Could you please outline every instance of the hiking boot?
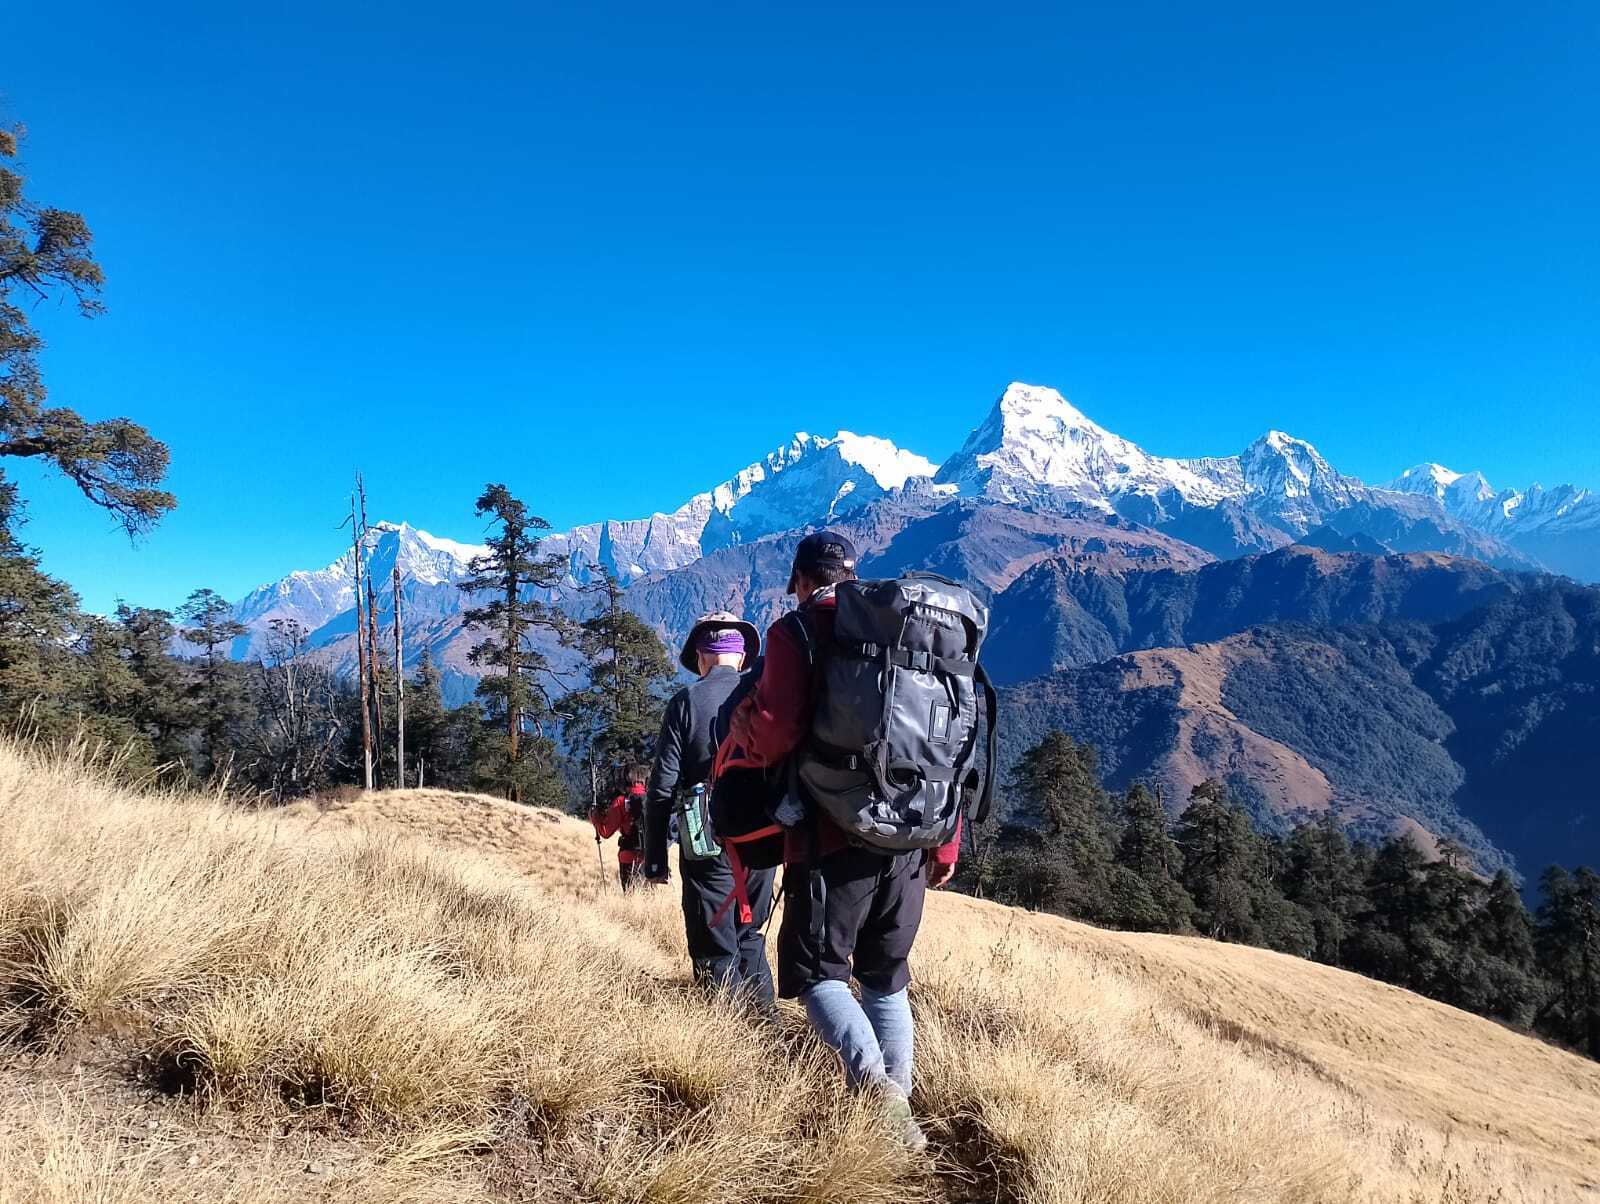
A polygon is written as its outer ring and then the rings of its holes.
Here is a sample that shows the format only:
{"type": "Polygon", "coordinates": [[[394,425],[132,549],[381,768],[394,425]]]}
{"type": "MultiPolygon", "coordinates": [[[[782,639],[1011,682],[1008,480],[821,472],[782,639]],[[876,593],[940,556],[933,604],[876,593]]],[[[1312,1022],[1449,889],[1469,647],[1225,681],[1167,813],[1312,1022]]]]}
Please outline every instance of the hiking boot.
{"type": "Polygon", "coordinates": [[[913,1153],[921,1153],[927,1149],[928,1138],[915,1119],[909,1100],[902,1092],[896,1090],[883,1093],[883,1115],[891,1134],[904,1148],[913,1153]]]}

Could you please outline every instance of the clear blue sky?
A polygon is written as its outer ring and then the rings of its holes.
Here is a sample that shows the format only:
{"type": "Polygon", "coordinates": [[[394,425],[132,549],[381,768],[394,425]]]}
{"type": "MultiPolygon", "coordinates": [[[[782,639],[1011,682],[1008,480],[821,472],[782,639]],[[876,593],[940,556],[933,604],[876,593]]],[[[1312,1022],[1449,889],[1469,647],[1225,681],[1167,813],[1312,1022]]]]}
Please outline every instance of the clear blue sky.
{"type": "Polygon", "coordinates": [[[485,480],[504,480],[556,525],[669,508],[800,430],[878,432],[937,460],[953,450],[1011,378],[1056,385],[1096,419],[1161,454],[1230,454],[1271,426],[1311,439],[1342,469],[1379,481],[1424,458],[1485,471],[1497,485],[1568,480],[1600,487],[1600,15],[1592,3],[1281,5],[864,4],[140,5],[58,1],[8,12],[0,106],[30,128],[26,160],[36,198],[86,213],[110,280],[104,319],[44,311],[52,396],[96,416],[128,413],[171,443],[180,511],[134,548],[63,484],[22,475],[34,518],[26,533],[93,606],[173,603],[202,583],[228,593],[334,557],[352,468],[365,467],[375,512],[462,539],[477,535],[470,505],[485,480]]]}

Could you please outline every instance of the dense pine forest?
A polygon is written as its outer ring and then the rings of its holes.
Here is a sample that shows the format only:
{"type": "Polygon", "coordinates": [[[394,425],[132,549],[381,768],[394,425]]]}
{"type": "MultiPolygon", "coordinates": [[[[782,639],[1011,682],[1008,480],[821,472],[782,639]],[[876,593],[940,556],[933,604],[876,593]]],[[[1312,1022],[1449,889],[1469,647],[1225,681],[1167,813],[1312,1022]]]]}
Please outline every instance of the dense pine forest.
{"type": "Polygon", "coordinates": [[[1249,811],[1214,779],[1197,785],[1174,822],[1163,800],[1141,782],[1118,794],[1104,790],[1095,748],[1054,731],[1023,755],[1010,781],[1010,814],[994,835],[978,834],[964,873],[967,889],[1002,901],[1122,929],[1199,935],[1269,948],[1378,978],[1600,1057],[1600,873],[1550,866],[1538,879],[1542,902],[1531,915],[1510,873],[1503,868],[1488,878],[1471,872],[1465,850],[1446,841],[1427,852],[1410,833],[1391,836],[1376,845],[1353,840],[1331,820],[1302,823],[1284,835],[1264,833],[1253,824],[1249,811]]]}

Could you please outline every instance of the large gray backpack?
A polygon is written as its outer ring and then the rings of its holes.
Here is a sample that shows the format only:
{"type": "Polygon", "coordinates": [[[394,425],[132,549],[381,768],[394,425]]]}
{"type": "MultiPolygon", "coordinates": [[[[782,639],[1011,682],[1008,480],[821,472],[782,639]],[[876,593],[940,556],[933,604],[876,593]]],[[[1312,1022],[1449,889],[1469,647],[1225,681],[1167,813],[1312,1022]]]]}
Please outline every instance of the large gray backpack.
{"type": "Polygon", "coordinates": [[[836,609],[831,641],[814,639],[811,625],[796,616],[809,644],[814,672],[814,707],[810,738],[798,750],[797,776],[824,814],[857,841],[890,850],[938,847],[954,836],[963,808],[972,808],[979,823],[987,816],[995,769],[995,692],[977,661],[989,613],[966,587],[936,575],[919,573],[892,580],[844,582],[835,587],[836,609]],[[982,781],[976,768],[980,694],[988,733],[982,781]]]}

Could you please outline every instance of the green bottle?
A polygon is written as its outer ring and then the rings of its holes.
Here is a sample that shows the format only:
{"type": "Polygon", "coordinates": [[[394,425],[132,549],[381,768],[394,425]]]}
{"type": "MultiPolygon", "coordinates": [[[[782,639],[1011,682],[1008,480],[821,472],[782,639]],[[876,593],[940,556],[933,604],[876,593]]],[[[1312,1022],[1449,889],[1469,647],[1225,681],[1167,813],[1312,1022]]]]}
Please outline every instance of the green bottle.
{"type": "Polygon", "coordinates": [[[704,783],[697,783],[679,805],[679,839],[681,856],[689,860],[709,860],[718,857],[722,850],[716,838],[711,821],[708,792],[704,783]]]}

